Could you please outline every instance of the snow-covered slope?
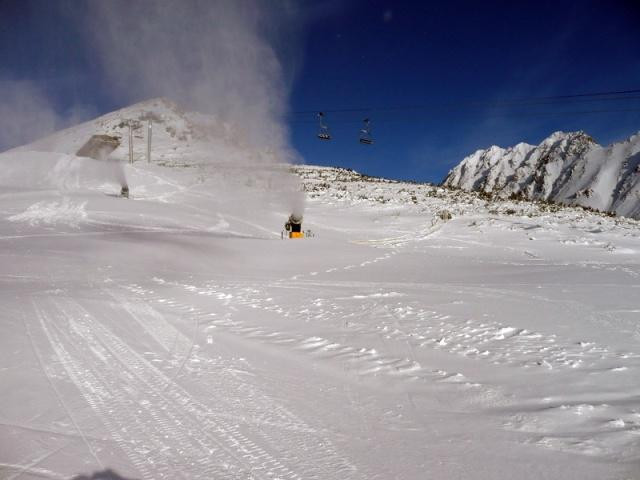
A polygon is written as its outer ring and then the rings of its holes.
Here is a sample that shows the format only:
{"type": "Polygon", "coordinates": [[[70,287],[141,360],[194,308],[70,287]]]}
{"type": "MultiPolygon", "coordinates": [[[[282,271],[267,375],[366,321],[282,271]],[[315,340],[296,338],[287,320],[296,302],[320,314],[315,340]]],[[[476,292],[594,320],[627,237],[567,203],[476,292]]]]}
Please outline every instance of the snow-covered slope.
{"type": "Polygon", "coordinates": [[[147,164],[148,170],[155,171],[160,167],[176,168],[183,167],[190,170],[189,174],[181,173],[185,189],[194,184],[206,183],[218,192],[231,211],[251,216],[260,216],[263,204],[282,213],[300,210],[302,203],[298,178],[289,172],[289,166],[285,161],[286,152],[281,152],[268,147],[251,143],[245,132],[233,127],[214,116],[184,111],[174,103],[164,98],[156,98],[118,110],[56,133],[33,143],[4,152],[1,178],[5,185],[18,188],[57,188],[63,191],[78,189],[92,189],[111,194],[118,193],[123,184],[128,184],[131,194],[138,199],[157,198],[167,201],[150,182],[138,182],[141,170],[135,167],[147,164]],[[94,135],[106,135],[117,138],[121,144],[109,155],[108,161],[98,161],[76,156],[77,151],[94,135]],[[148,121],[152,124],[151,165],[147,160],[148,121]],[[133,126],[133,164],[129,163],[129,124],[133,126]]]}
{"type": "Polygon", "coordinates": [[[600,146],[584,132],[556,132],[536,146],[523,143],[506,149],[495,146],[484,150],[479,150],[467,157],[447,175],[444,181],[446,186],[495,194],[504,198],[514,195],[530,199],[542,200],[579,205],[634,218],[640,218],[640,134],[634,135],[625,141],[606,147],[600,146]]]}
{"type": "MultiPolygon", "coordinates": [[[[640,467],[640,349],[639,344],[640,222],[542,203],[488,199],[474,192],[374,178],[341,168],[245,164],[261,156],[215,129],[197,142],[167,132],[155,161],[123,165],[133,198],[118,198],[118,179],[104,169],[115,162],[99,162],[71,154],[92,134],[119,132],[94,121],[0,157],[0,478],[49,479],[97,478],[239,480],[367,480],[443,478],[504,479],[576,478],[600,480],[636,478],[640,467]],[[300,240],[281,240],[281,229],[291,210],[281,180],[295,173],[307,196],[302,228],[313,235],[300,240]]],[[[172,126],[193,115],[164,111],[172,126]]],[[[108,117],[117,128],[121,112],[108,117]]],[[[126,159],[127,147],[115,156],[126,159]]]]}

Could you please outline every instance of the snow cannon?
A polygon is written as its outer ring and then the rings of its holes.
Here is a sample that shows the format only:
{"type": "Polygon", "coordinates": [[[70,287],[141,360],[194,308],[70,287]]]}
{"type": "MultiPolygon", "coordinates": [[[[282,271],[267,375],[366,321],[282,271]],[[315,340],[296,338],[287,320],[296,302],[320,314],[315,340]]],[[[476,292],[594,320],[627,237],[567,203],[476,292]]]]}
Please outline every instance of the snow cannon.
{"type": "Polygon", "coordinates": [[[127,184],[123,184],[121,188],[120,196],[125,198],[129,198],[129,188],[127,184]]]}
{"type": "Polygon", "coordinates": [[[285,230],[288,234],[288,238],[303,238],[304,234],[302,231],[302,216],[297,214],[291,214],[286,223],[285,224],[285,230]]]}

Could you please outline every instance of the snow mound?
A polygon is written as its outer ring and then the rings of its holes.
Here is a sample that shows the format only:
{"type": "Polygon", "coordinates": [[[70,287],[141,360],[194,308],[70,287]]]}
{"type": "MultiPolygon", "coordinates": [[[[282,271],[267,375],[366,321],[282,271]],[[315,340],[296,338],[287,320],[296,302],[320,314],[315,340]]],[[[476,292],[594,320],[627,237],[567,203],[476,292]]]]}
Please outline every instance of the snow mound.
{"type": "Polygon", "coordinates": [[[76,227],[82,222],[87,219],[87,213],[85,209],[87,202],[75,203],[68,198],[64,198],[61,202],[39,202],[32,205],[24,212],[8,217],[8,220],[14,222],[23,222],[28,223],[32,226],[40,225],[65,224],[76,227]]]}
{"type": "Polygon", "coordinates": [[[8,189],[22,190],[27,189],[54,189],[64,191],[95,188],[107,183],[119,185],[126,183],[124,169],[119,161],[101,161],[55,152],[14,151],[0,155],[0,161],[2,165],[0,172],[0,187],[8,189]]]}

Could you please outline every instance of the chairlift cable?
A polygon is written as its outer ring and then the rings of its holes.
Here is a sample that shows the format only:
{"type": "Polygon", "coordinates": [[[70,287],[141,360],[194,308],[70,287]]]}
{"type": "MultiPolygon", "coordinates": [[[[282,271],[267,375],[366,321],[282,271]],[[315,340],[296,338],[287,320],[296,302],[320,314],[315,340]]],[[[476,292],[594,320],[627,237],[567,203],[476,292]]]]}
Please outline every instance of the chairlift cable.
{"type": "MultiPolygon", "coordinates": [[[[435,108],[466,107],[478,107],[489,106],[501,107],[535,105],[550,105],[559,104],[564,101],[583,102],[600,102],[617,101],[639,99],[639,95],[629,96],[633,94],[640,94],[640,89],[630,89],[628,90],[623,90],[547,96],[512,99],[489,101],[469,101],[453,102],[438,104],[420,104],[377,107],[339,108],[322,110],[326,113],[351,113],[397,111],[408,110],[431,110],[435,108]]],[[[289,115],[306,115],[319,112],[317,110],[303,110],[290,112],[289,115]]]]}
{"type": "MultiPolygon", "coordinates": [[[[487,118],[506,117],[536,117],[570,115],[581,115],[607,113],[621,113],[640,112],[640,108],[622,108],[618,109],[595,109],[587,110],[555,111],[523,112],[505,112],[501,113],[495,112],[491,113],[475,112],[455,112],[456,115],[482,116],[487,118]]],[[[392,118],[380,119],[376,121],[377,124],[396,123],[421,123],[412,116],[411,118],[392,118]]],[[[332,120],[332,124],[338,124],[342,125],[351,124],[358,124],[363,120],[343,119],[332,120]]],[[[314,124],[312,120],[296,119],[292,119],[288,123],[297,125],[314,124]]]]}

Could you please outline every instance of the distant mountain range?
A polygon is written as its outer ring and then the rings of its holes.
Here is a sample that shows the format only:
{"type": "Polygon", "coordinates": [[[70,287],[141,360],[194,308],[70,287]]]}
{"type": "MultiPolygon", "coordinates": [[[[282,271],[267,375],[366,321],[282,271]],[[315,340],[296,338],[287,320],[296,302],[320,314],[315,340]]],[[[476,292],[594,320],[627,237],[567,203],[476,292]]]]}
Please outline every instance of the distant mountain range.
{"type": "Polygon", "coordinates": [[[496,146],[479,150],[463,159],[461,163],[449,172],[443,182],[445,186],[471,191],[479,191],[492,194],[502,198],[513,197],[578,205],[633,218],[640,218],[640,132],[621,142],[605,147],[598,145],[591,136],[581,132],[555,132],[537,146],[521,143],[507,149],[496,146]]]}

